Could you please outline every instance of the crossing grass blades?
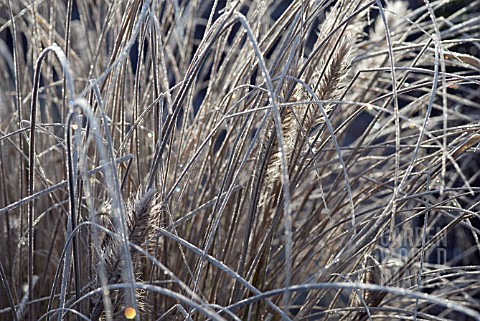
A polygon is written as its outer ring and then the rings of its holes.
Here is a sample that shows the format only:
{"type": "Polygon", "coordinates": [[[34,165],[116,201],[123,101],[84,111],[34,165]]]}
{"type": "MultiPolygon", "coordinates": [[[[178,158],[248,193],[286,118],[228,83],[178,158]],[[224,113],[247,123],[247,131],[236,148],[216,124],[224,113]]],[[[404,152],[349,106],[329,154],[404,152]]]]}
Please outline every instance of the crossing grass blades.
{"type": "Polygon", "coordinates": [[[480,188],[478,146],[480,139],[480,58],[479,0],[266,1],[52,0],[26,1],[0,0],[0,249],[0,320],[480,320],[480,188]]]}

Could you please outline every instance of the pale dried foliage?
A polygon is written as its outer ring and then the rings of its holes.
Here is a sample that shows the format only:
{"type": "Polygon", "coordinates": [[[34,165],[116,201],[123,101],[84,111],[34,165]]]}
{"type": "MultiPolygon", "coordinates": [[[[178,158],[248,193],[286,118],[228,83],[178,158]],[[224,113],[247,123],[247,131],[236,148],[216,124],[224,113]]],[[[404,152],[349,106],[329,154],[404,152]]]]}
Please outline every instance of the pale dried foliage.
{"type": "Polygon", "coordinates": [[[0,249],[0,320],[123,320],[126,307],[135,307],[141,320],[480,320],[479,164],[477,154],[479,137],[480,1],[427,0],[415,6],[405,1],[277,1],[41,0],[37,2],[0,0],[0,249]]]}

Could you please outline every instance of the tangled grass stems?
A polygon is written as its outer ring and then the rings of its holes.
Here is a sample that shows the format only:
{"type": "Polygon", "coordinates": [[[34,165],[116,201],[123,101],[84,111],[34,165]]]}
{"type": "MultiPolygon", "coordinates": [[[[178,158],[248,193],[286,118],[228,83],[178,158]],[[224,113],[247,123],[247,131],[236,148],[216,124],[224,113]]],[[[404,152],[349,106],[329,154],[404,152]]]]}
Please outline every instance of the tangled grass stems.
{"type": "Polygon", "coordinates": [[[0,320],[55,319],[121,320],[133,316],[124,312],[134,310],[138,320],[364,320],[385,319],[478,320],[480,301],[478,286],[480,239],[478,150],[480,117],[478,99],[480,52],[478,20],[480,1],[415,0],[329,1],[161,1],[157,0],[79,1],[39,0],[35,2],[0,0],[0,67],[0,209],[0,244],[5,250],[0,262],[0,320]]]}

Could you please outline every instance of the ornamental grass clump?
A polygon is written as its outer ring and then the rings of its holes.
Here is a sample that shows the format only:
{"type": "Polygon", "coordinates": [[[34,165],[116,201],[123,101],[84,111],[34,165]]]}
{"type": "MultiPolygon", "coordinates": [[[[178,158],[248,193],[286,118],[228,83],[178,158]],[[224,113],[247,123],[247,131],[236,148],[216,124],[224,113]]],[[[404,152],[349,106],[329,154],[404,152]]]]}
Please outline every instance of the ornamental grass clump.
{"type": "Polygon", "coordinates": [[[480,31],[478,27],[480,1],[414,0],[265,1],[41,0],[37,2],[0,0],[0,249],[0,320],[480,320],[479,164],[477,147],[480,142],[480,31]]]}

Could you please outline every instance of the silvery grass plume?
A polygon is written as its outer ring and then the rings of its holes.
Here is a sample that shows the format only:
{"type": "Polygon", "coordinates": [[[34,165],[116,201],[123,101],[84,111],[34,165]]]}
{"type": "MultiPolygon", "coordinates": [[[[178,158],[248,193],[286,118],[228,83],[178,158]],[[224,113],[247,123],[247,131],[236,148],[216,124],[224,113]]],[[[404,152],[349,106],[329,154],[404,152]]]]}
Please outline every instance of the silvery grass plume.
{"type": "MultiPolygon", "coordinates": [[[[151,189],[142,194],[138,194],[136,199],[127,206],[128,241],[140,247],[148,249],[149,244],[159,225],[160,205],[153,205],[155,194],[155,189],[151,189]]],[[[101,216],[105,227],[113,234],[105,234],[102,243],[102,247],[99,254],[102,258],[105,262],[104,266],[99,264],[97,271],[104,268],[108,281],[108,285],[122,283],[122,273],[124,262],[121,243],[112,224],[110,223],[108,210],[101,216]]],[[[112,311],[108,311],[116,319],[121,318],[128,307],[124,305],[123,297],[121,291],[110,291],[110,296],[112,304],[112,311]]],[[[136,282],[142,282],[144,260],[142,260],[142,254],[132,248],[131,255],[137,278],[136,282]]],[[[93,320],[103,319],[105,305],[101,296],[93,297],[94,306],[90,318],[93,320]]],[[[145,311],[145,302],[141,301],[145,293],[139,290],[137,296],[139,309],[138,314],[145,311]]],[[[98,274],[95,282],[93,284],[93,288],[101,286],[98,274]]]]}

